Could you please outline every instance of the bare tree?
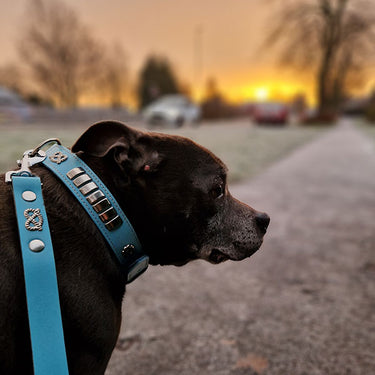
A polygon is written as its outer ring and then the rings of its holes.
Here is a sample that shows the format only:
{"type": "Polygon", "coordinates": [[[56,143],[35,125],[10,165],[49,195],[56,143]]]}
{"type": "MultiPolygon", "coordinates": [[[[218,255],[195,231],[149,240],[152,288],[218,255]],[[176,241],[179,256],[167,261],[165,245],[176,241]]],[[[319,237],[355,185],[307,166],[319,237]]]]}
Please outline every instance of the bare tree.
{"type": "Polygon", "coordinates": [[[25,81],[23,78],[21,70],[16,64],[9,64],[11,63],[0,66],[0,86],[3,86],[16,92],[19,94],[24,94],[26,90],[25,85],[25,81]]]}
{"type": "Polygon", "coordinates": [[[123,48],[119,43],[114,43],[111,48],[107,50],[103,65],[103,78],[101,82],[102,88],[106,93],[109,97],[110,105],[114,108],[120,108],[123,102],[124,91],[126,90],[127,76],[128,69],[127,68],[127,57],[125,52],[123,48]]]}
{"type": "Polygon", "coordinates": [[[279,17],[280,21],[272,28],[265,43],[270,46],[278,44],[282,47],[281,62],[285,64],[291,64],[312,70],[316,76],[317,96],[320,114],[328,113],[336,110],[347,88],[349,82],[355,82],[374,56],[375,48],[374,38],[375,34],[375,6],[373,2],[364,0],[294,0],[287,2],[283,2],[283,7],[280,11],[279,17]]]}
{"type": "Polygon", "coordinates": [[[93,82],[97,77],[100,71],[100,63],[102,56],[100,46],[81,23],[75,12],[59,0],[30,0],[27,14],[27,18],[19,47],[19,51],[24,64],[28,67],[32,79],[42,95],[47,99],[52,100],[57,106],[74,107],[78,104],[80,96],[93,82]]]}

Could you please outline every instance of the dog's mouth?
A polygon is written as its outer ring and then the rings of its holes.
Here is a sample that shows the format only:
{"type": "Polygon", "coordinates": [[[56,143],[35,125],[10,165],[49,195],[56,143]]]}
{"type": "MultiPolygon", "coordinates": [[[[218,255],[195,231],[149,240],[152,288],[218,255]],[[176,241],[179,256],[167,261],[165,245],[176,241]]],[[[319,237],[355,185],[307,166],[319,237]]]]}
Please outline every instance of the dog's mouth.
{"type": "Polygon", "coordinates": [[[248,252],[240,254],[236,254],[235,256],[231,256],[227,254],[222,251],[215,248],[215,249],[211,250],[211,251],[208,257],[208,261],[214,264],[217,264],[222,263],[228,260],[236,261],[240,261],[250,257],[260,248],[258,246],[255,250],[254,248],[249,254],[248,252]]]}
{"type": "Polygon", "coordinates": [[[226,261],[227,260],[231,259],[228,255],[217,249],[213,249],[210,254],[209,256],[209,260],[211,263],[218,264],[226,261]]]}

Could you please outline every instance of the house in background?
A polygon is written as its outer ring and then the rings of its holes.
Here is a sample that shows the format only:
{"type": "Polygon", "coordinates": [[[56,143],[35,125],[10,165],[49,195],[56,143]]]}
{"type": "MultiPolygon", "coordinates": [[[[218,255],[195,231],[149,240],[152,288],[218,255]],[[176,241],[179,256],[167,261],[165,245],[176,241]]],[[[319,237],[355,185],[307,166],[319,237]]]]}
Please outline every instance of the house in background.
{"type": "Polygon", "coordinates": [[[32,116],[32,107],[22,99],[19,95],[12,91],[4,87],[0,87],[0,123],[9,121],[14,122],[26,122],[31,120],[32,116]]]}

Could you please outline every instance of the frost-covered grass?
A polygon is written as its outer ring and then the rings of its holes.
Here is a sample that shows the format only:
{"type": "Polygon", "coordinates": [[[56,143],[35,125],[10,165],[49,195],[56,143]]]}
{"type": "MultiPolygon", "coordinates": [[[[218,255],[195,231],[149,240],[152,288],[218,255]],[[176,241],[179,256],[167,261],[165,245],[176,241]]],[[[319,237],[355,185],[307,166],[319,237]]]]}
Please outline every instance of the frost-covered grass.
{"type": "Polygon", "coordinates": [[[33,125],[16,126],[8,127],[0,126],[0,172],[4,172],[10,169],[16,168],[15,161],[21,158],[24,151],[30,149],[32,149],[42,141],[48,138],[60,138],[64,145],[70,146],[82,131],[82,128],[67,128],[54,126],[52,127],[38,126],[33,124],[33,125]]]}
{"type": "MultiPolygon", "coordinates": [[[[322,128],[309,127],[305,128],[299,127],[257,127],[252,125],[247,121],[226,121],[211,124],[207,123],[197,127],[184,127],[180,129],[158,129],[156,130],[189,137],[212,151],[224,161],[229,168],[229,178],[231,182],[236,182],[253,176],[275,161],[283,157],[297,147],[311,140],[323,132],[322,128]]],[[[71,146],[77,138],[83,131],[85,127],[81,125],[77,127],[69,126],[42,126],[30,125],[8,127],[0,126],[0,172],[16,167],[14,161],[20,158],[24,150],[32,148],[46,138],[57,137],[61,139],[64,145],[71,146]]]]}
{"type": "Polygon", "coordinates": [[[229,180],[232,182],[237,182],[254,176],[272,163],[286,155],[299,146],[311,140],[326,130],[324,128],[318,127],[270,127],[264,126],[260,127],[251,125],[247,122],[236,122],[230,125],[226,124],[209,125],[196,129],[187,128],[174,132],[174,133],[186,136],[201,144],[212,151],[226,163],[229,169],[229,180]]]}

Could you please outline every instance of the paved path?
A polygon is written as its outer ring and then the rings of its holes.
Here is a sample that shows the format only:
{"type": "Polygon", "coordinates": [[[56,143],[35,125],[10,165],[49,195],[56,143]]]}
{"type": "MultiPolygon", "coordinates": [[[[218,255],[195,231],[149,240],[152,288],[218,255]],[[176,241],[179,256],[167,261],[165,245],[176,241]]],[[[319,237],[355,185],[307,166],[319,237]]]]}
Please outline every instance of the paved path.
{"type": "Polygon", "coordinates": [[[232,188],[233,194],[258,209],[267,211],[272,217],[271,225],[262,250],[249,260],[238,263],[229,262],[216,266],[198,261],[181,268],[169,267],[153,267],[133,285],[129,286],[124,305],[124,322],[118,347],[114,353],[106,375],[130,374],[135,375],[255,375],[375,375],[375,145],[345,121],[319,139],[296,151],[290,156],[274,165],[256,179],[232,188]]]}

